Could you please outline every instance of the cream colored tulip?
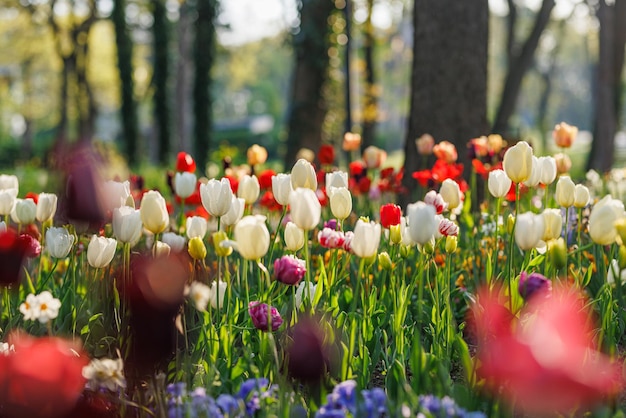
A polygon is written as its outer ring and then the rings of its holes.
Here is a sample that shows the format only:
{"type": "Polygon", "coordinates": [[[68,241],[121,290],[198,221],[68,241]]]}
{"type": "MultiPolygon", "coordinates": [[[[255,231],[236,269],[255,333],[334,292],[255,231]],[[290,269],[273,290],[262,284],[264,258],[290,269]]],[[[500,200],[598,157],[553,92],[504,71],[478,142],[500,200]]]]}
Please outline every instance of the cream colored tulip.
{"type": "Polygon", "coordinates": [[[38,199],[36,211],[36,218],[39,222],[43,223],[48,221],[52,221],[57,209],[57,203],[58,199],[56,194],[48,193],[40,193],[38,199]]]}
{"type": "Polygon", "coordinates": [[[506,174],[503,170],[498,169],[490,172],[488,180],[488,187],[489,191],[493,196],[497,198],[501,198],[505,197],[508,193],[510,189],[512,182],[510,178],[506,174]]]}
{"type": "Polygon", "coordinates": [[[380,241],[381,233],[381,225],[372,221],[373,222],[366,222],[360,219],[355,224],[354,235],[351,242],[351,250],[358,256],[364,258],[369,258],[375,256],[377,253],[380,241]]]}
{"type": "Polygon", "coordinates": [[[537,186],[541,180],[542,170],[539,160],[536,156],[532,155],[532,167],[530,172],[530,176],[523,182],[524,185],[531,188],[537,186]]]}
{"type": "Polygon", "coordinates": [[[220,217],[226,214],[231,207],[233,194],[228,178],[222,178],[221,180],[211,179],[207,183],[200,186],[200,193],[202,204],[209,214],[215,217],[220,217]]]}
{"type": "Polygon", "coordinates": [[[158,234],[166,230],[169,225],[169,215],[167,209],[165,200],[161,194],[158,191],[152,190],[145,193],[142,198],[140,206],[140,212],[142,223],[147,230],[154,234],[158,234]]]}
{"type": "Polygon", "coordinates": [[[586,207],[590,200],[590,193],[589,189],[585,186],[581,184],[577,184],[575,187],[575,191],[574,206],[577,208],[582,208],[586,207]]]}
{"type": "Polygon", "coordinates": [[[233,195],[231,206],[229,210],[226,214],[221,217],[221,224],[225,226],[235,225],[243,216],[245,207],[245,199],[236,197],[233,195]]]}
{"type": "Polygon", "coordinates": [[[294,165],[291,171],[291,179],[292,187],[295,191],[298,188],[304,188],[309,189],[313,191],[317,191],[317,179],[315,171],[313,165],[305,159],[299,159],[294,165]]]}
{"type": "Polygon", "coordinates": [[[304,231],[300,228],[293,222],[288,222],[285,227],[284,234],[285,248],[290,251],[296,251],[300,249],[304,246],[305,242],[305,236],[304,231]]]}
{"type": "Polygon", "coordinates": [[[563,225],[563,220],[560,209],[545,209],[542,213],[545,228],[542,239],[547,242],[548,241],[560,237],[563,225]]]}
{"type": "Polygon", "coordinates": [[[575,200],[575,185],[569,176],[561,176],[558,181],[556,187],[555,199],[559,205],[567,208],[573,205],[575,200]]]}
{"type": "Polygon", "coordinates": [[[540,169],[541,167],[541,175],[540,182],[545,185],[551,184],[556,178],[557,173],[556,160],[551,156],[543,156],[538,158],[540,169]]]}
{"type": "Polygon", "coordinates": [[[9,215],[13,209],[17,196],[18,190],[13,188],[9,189],[0,190],[0,215],[9,215]]]}
{"type": "Polygon", "coordinates": [[[448,204],[448,209],[452,210],[456,208],[460,205],[461,201],[462,194],[460,190],[459,186],[457,182],[451,179],[445,179],[442,184],[440,188],[439,193],[442,197],[444,201],[448,204]]]}
{"type": "Polygon", "coordinates": [[[526,212],[517,216],[515,230],[515,240],[519,248],[525,251],[535,248],[539,243],[544,235],[545,227],[544,219],[542,215],[537,215],[530,212],[526,212]]]}
{"type": "Polygon", "coordinates": [[[176,172],[174,179],[174,188],[176,195],[183,199],[185,199],[193,194],[196,189],[197,179],[195,174],[190,172],[176,172]]]}
{"type": "Polygon", "coordinates": [[[352,197],[350,192],[347,188],[343,187],[334,187],[330,186],[327,190],[329,196],[331,211],[334,216],[338,219],[343,221],[345,219],[351,214],[352,210],[352,197]]]}
{"type": "Polygon", "coordinates": [[[143,227],[140,211],[127,206],[122,206],[113,210],[112,221],[113,232],[119,241],[125,243],[136,243],[139,239],[141,235],[143,227]]]}
{"type": "Polygon", "coordinates": [[[189,239],[196,237],[203,239],[207,232],[208,227],[207,222],[203,217],[197,216],[193,216],[186,219],[186,234],[189,239]]]}
{"type": "Polygon", "coordinates": [[[240,179],[238,188],[237,192],[237,196],[244,199],[245,203],[249,205],[255,203],[259,196],[260,192],[260,187],[258,179],[255,175],[251,176],[249,175],[245,175],[240,179]]]}
{"type": "Polygon", "coordinates": [[[421,245],[424,245],[432,239],[437,231],[438,226],[438,222],[436,218],[436,212],[435,207],[420,201],[412,204],[409,204],[407,208],[408,230],[411,241],[421,245]]]}
{"type": "Polygon", "coordinates": [[[291,181],[291,175],[289,174],[280,173],[272,177],[272,192],[277,203],[278,203],[282,206],[285,206],[289,204],[289,197],[293,189],[291,181]]]}
{"type": "Polygon", "coordinates": [[[607,195],[593,206],[589,219],[589,233],[592,240],[596,243],[602,245],[609,245],[616,241],[617,231],[615,227],[615,222],[624,217],[624,204],[619,200],[613,199],[611,195],[607,195]]]}
{"type": "Polygon", "coordinates": [[[100,237],[93,235],[88,245],[87,254],[88,263],[95,268],[103,268],[109,265],[114,257],[117,245],[117,241],[114,238],[100,237]]]}
{"type": "Polygon", "coordinates": [[[33,199],[28,198],[26,199],[16,199],[16,200],[11,212],[11,219],[16,223],[25,225],[34,223],[36,216],[37,207],[33,199]]]}
{"type": "Polygon", "coordinates": [[[321,205],[314,191],[307,188],[297,188],[290,194],[290,207],[291,219],[297,226],[306,231],[312,230],[319,224],[321,213],[321,205]]]}
{"type": "Polygon", "coordinates": [[[237,244],[237,249],[242,257],[249,260],[257,260],[266,255],[269,248],[270,240],[269,232],[265,223],[265,217],[260,215],[244,216],[235,226],[234,231],[234,237],[237,244]]]}
{"type": "Polygon", "coordinates": [[[515,183],[521,183],[528,179],[531,175],[533,150],[528,143],[524,141],[520,141],[514,146],[508,149],[504,155],[503,168],[509,178],[515,183]]]}

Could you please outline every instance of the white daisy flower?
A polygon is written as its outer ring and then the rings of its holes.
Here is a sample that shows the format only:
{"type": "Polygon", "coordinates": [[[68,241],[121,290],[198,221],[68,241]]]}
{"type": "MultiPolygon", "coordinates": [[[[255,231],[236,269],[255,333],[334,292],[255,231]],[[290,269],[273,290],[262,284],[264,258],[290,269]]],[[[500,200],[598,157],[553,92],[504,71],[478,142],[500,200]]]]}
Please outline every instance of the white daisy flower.
{"type": "Polygon", "coordinates": [[[92,389],[96,390],[100,388],[105,388],[112,391],[126,387],[126,380],[123,371],[123,363],[122,359],[105,359],[93,359],[90,364],[84,367],[82,371],[82,376],[88,380],[87,386],[92,389]]]}
{"type": "Polygon", "coordinates": [[[53,297],[49,291],[45,291],[36,296],[39,303],[39,314],[37,319],[42,323],[46,323],[52,319],[54,319],[58,316],[58,312],[61,305],[60,300],[53,297]]]}

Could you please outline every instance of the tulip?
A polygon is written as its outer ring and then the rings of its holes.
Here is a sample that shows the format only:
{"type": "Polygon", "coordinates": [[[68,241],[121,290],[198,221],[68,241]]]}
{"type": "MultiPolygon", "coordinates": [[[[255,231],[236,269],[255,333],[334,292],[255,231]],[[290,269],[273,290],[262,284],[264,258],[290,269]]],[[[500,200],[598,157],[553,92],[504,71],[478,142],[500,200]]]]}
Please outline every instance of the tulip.
{"type": "Polygon", "coordinates": [[[366,222],[360,219],[356,223],[354,230],[354,236],[351,243],[352,252],[362,258],[369,258],[375,256],[377,253],[380,241],[381,231],[381,225],[374,222],[366,222]]]}
{"type": "Polygon", "coordinates": [[[321,165],[330,165],[334,163],[335,157],[335,149],[333,145],[329,144],[324,144],[319,147],[318,153],[318,159],[321,165]]]}
{"type": "Polygon", "coordinates": [[[438,233],[446,237],[453,236],[457,236],[459,229],[457,225],[452,221],[448,219],[442,218],[439,223],[438,229],[438,233]]]}
{"type": "Polygon", "coordinates": [[[0,177],[0,190],[15,189],[17,192],[19,189],[19,181],[17,177],[18,176],[12,175],[1,174],[0,177]]]}
{"type": "Polygon", "coordinates": [[[174,177],[174,188],[176,195],[180,197],[181,199],[185,199],[193,194],[196,189],[197,179],[196,175],[191,172],[177,172],[174,177]]]}
{"type": "Polygon", "coordinates": [[[349,190],[343,187],[332,187],[332,186],[328,189],[330,190],[329,194],[331,211],[336,218],[343,221],[345,219],[351,214],[352,210],[352,197],[349,190]]]}
{"type": "Polygon", "coordinates": [[[260,187],[258,179],[255,175],[251,176],[249,175],[245,175],[240,179],[237,194],[238,198],[243,198],[246,204],[250,205],[254,203],[258,199],[260,192],[260,187]]]}
{"type": "Polygon", "coordinates": [[[565,241],[563,237],[559,237],[559,238],[549,241],[547,245],[547,249],[548,261],[558,270],[566,266],[567,260],[567,254],[568,250],[565,241]]]}
{"type": "Polygon", "coordinates": [[[147,230],[156,235],[164,231],[169,225],[169,215],[167,209],[165,200],[161,194],[157,191],[152,190],[145,193],[142,198],[140,206],[140,212],[142,223],[147,230]]]}
{"type": "Polygon", "coordinates": [[[534,187],[538,185],[541,179],[542,172],[541,170],[542,168],[539,161],[537,157],[533,155],[532,158],[532,167],[530,172],[530,176],[522,183],[528,187],[534,187]]]}
{"type": "Polygon", "coordinates": [[[622,244],[626,244],[626,217],[621,217],[614,222],[614,225],[615,229],[621,240],[622,244]]]}
{"type": "Polygon", "coordinates": [[[182,151],[177,154],[176,171],[179,172],[189,172],[193,173],[196,169],[196,163],[191,155],[183,151],[182,151]]]}
{"type": "Polygon", "coordinates": [[[176,253],[180,253],[185,247],[186,243],[186,239],[182,236],[172,232],[166,232],[162,234],[161,239],[164,243],[168,245],[172,251],[176,253]]]}
{"type": "Polygon", "coordinates": [[[283,321],[278,311],[275,307],[256,301],[249,303],[248,311],[254,326],[258,329],[265,332],[271,331],[275,331],[282,325],[283,321]],[[272,322],[271,323],[267,321],[268,319],[272,322]]]}
{"type": "Polygon", "coordinates": [[[88,245],[87,254],[87,258],[90,265],[95,268],[103,268],[109,265],[114,257],[117,245],[117,241],[112,238],[100,237],[93,235],[88,245]]]}
{"type": "Polygon", "coordinates": [[[458,244],[458,237],[455,235],[447,235],[446,238],[445,245],[445,249],[446,253],[450,254],[455,252],[457,248],[458,244]]]}
{"type": "Polygon", "coordinates": [[[0,215],[9,215],[13,209],[16,199],[18,191],[17,189],[5,189],[0,191],[0,215]]]}
{"type": "Polygon", "coordinates": [[[13,207],[11,213],[11,217],[14,222],[20,224],[25,224],[23,225],[31,224],[35,221],[36,217],[37,207],[33,199],[28,198],[26,199],[16,199],[13,207]]]}
{"type": "Polygon", "coordinates": [[[343,171],[334,171],[326,174],[325,183],[327,190],[331,187],[341,188],[339,187],[348,188],[349,186],[348,177],[348,173],[343,171]]]}
{"type": "Polygon", "coordinates": [[[503,166],[504,170],[509,178],[515,183],[521,183],[526,180],[531,176],[533,151],[529,144],[524,141],[520,141],[514,146],[508,149],[504,155],[503,166]]]}
{"type": "Polygon", "coordinates": [[[606,282],[613,286],[616,282],[616,277],[620,277],[620,284],[626,284],[626,269],[621,269],[618,260],[613,259],[608,267],[606,282]]]}
{"type": "Polygon", "coordinates": [[[269,232],[265,223],[265,217],[260,215],[245,216],[235,225],[234,234],[235,241],[237,242],[237,248],[242,257],[249,260],[258,260],[266,254],[269,248],[270,240],[269,232]]]}
{"type": "Polygon", "coordinates": [[[526,272],[522,272],[520,276],[518,287],[519,293],[525,301],[529,300],[535,295],[547,293],[548,295],[551,290],[551,282],[544,276],[538,273],[533,273],[529,274],[526,272]]]}
{"type": "Polygon", "coordinates": [[[360,134],[349,132],[345,132],[342,144],[342,149],[347,152],[354,151],[358,150],[360,148],[362,139],[360,134]]]}
{"type": "Polygon", "coordinates": [[[288,222],[285,227],[284,234],[285,246],[287,250],[295,252],[296,251],[303,247],[305,242],[304,231],[300,228],[293,222],[288,222]]]}
{"type": "Polygon", "coordinates": [[[112,221],[113,232],[119,241],[125,243],[134,243],[139,240],[141,235],[143,226],[140,211],[127,206],[122,206],[113,210],[112,221]]]}
{"type": "Polygon", "coordinates": [[[541,174],[540,182],[545,185],[551,184],[556,178],[557,173],[556,160],[551,156],[543,156],[538,158],[541,174]]]}
{"type": "Polygon", "coordinates": [[[434,207],[423,202],[418,202],[408,205],[407,209],[408,227],[409,236],[412,241],[418,244],[423,245],[430,241],[433,237],[438,227],[435,216],[436,212],[434,207]]]}
{"type": "Polygon", "coordinates": [[[232,254],[233,250],[232,246],[221,246],[222,242],[229,240],[227,234],[223,231],[216,231],[211,236],[215,252],[218,257],[226,257],[232,254]]]}
{"type": "Polygon", "coordinates": [[[573,205],[575,200],[575,185],[569,176],[561,176],[557,183],[555,197],[556,200],[559,205],[567,208],[573,205]]]}
{"type": "Polygon", "coordinates": [[[401,207],[394,204],[390,203],[381,206],[380,211],[380,219],[381,225],[385,228],[389,228],[393,226],[399,225],[401,221],[402,211],[401,207]]]}
{"type": "Polygon", "coordinates": [[[570,158],[567,154],[559,153],[554,155],[555,160],[558,174],[562,174],[567,173],[571,169],[572,163],[571,159],[570,158]]]}
{"type": "Polygon", "coordinates": [[[387,157],[387,153],[383,150],[377,147],[373,146],[368,146],[363,152],[363,159],[368,169],[374,169],[378,168],[383,164],[387,157]]]}
{"type": "Polygon", "coordinates": [[[585,186],[581,184],[576,184],[574,192],[574,206],[577,208],[582,208],[586,207],[590,200],[590,194],[589,189],[585,186]]]}
{"type": "Polygon", "coordinates": [[[11,229],[7,230],[5,225],[5,230],[0,233],[0,286],[10,286],[19,283],[20,278],[23,273],[22,265],[29,252],[29,242],[23,239],[15,232],[11,229]]]}
{"type": "Polygon", "coordinates": [[[226,214],[230,208],[232,201],[233,193],[229,182],[227,178],[223,178],[219,181],[215,179],[210,179],[207,183],[200,186],[200,193],[202,204],[209,214],[215,217],[220,217],[226,214]]]}
{"type": "Polygon", "coordinates": [[[506,174],[503,170],[498,169],[490,172],[488,180],[488,187],[489,191],[493,196],[497,198],[501,198],[505,197],[508,193],[510,189],[512,182],[510,178],[506,174]]]}
{"type": "Polygon", "coordinates": [[[325,227],[318,234],[318,241],[322,247],[332,249],[343,248],[345,241],[345,234],[341,231],[325,227]]]}
{"type": "Polygon", "coordinates": [[[448,204],[443,198],[440,194],[433,190],[432,190],[425,194],[424,201],[425,203],[434,207],[437,214],[441,214],[445,210],[448,208],[448,204]]]}
{"type": "Polygon", "coordinates": [[[189,239],[196,237],[203,239],[206,234],[208,226],[207,225],[207,221],[202,217],[197,216],[193,216],[186,219],[186,234],[189,239]]]}
{"type": "Polygon", "coordinates": [[[308,299],[309,303],[313,301],[316,291],[317,285],[307,281],[301,281],[296,290],[295,296],[295,300],[296,308],[299,309],[304,301],[308,299]]]}
{"type": "Polygon", "coordinates": [[[419,155],[428,155],[432,154],[435,142],[435,141],[431,134],[425,133],[415,140],[417,150],[419,155]]]}
{"type": "Polygon", "coordinates": [[[218,309],[219,307],[224,306],[224,297],[226,293],[227,287],[227,283],[223,281],[219,280],[214,280],[211,284],[209,290],[209,302],[214,309],[218,309]]]}
{"type": "Polygon", "coordinates": [[[106,209],[111,211],[114,209],[126,204],[129,198],[133,199],[132,198],[130,190],[130,182],[128,181],[121,182],[113,181],[108,181],[103,183],[103,198],[105,201],[106,209]]]}
{"type": "Polygon", "coordinates": [[[167,257],[169,256],[171,252],[171,248],[167,243],[160,241],[156,241],[154,245],[154,254],[156,258],[163,257],[167,257]]]}
{"type": "Polygon", "coordinates": [[[292,255],[285,255],[280,258],[275,260],[274,265],[274,274],[277,281],[289,285],[297,285],[306,274],[306,265],[305,260],[299,259],[292,255]]]}
{"type": "Polygon", "coordinates": [[[436,158],[445,162],[451,164],[456,162],[458,158],[458,154],[455,145],[447,141],[442,141],[433,146],[433,152],[436,158]]]}
{"type": "Polygon", "coordinates": [[[624,205],[620,200],[614,199],[609,194],[594,205],[589,218],[589,233],[592,240],[596,243],[602,245],[609,245],[616,241],[617,231],[614,223],[624,217],[624,205]]]}
{"type": "Polygon", "coordinates": [[[441,185],[439,193],[447,204],[448,205],[448,209],[452,210],[456,208],[460,205],[461,201],[462,194],[460,190],[459,186],[457,182],[451,179],[445,179],[441,185]]]}
{"type": "Polygon", "coordinates": [[[61,259],[67,257],[74,243],[75,236],[70,234],[65,228],[59,227],[51,227],[46,230],[45,241],[46,248],[50,256],[61,259]]]}
{"type": "Polygon", "coordinates": [[[576,126],[572,126],[564,122],[561,122],[554,127],[553,134],[553,138],[557,146],[561,148],[569,148],[572,144],[576,138],[578,132],[578,128],[576,126]]]}
{"type": "Polygon", "coordinates": [[[563,220],[560,209],[545,209],[542,213],[545,228],[542,239],[545,241],[556,239],[561,236],[561,232],[563,224],[563,220]]]}
{"type": "Polygon", "coordinates": [[[515,230],[515,239],[517,244],[520,249],[525,251],[536,247],[544,235],[545,227],[543,216],[534,214],[530,212],[526,212],[517,216],[515,230]]]}
{"type": "Polygon", "coordinates": [[[57,209],[57,195],[49,193],[40,193],[38,199],[36,206],[36,219],[42,223],[52,221],[57,209]]]}
{"type": "Polygon", "coordinates": [[[298,188],[307,188],[313,191],[317,190],[317,177],[314,168],[311,163],[306,160],[301,158],[294,165],[291,171],[291,179],[292,187],[295,191],[298,188]]]}
{"type": "Polygon", "coordinates": [[[258,164],[262,164],[266,162],[268,155],[267,149],[257,144],[253,144],[247,151],[247,161],[250,166],[254,166],[258,164]]]}
{"type": "Polygon", "coordinates": [[[295,189],[290,196],[291,219],[297,226],[306,231],[314,229],[319,223],[321,212],[321,205],[314,191],[310,189],[300,187],[295,189]]]}
{"type": "Polygon", "coordinates": [[[289,197],[293,189],[291,181],[291,175],[289,174],[280,173],[272,177],[272,191],[276,202],[283,206],[288,205],[289,201],[289,197]]]}
{"type": "Polygon", "coordinates": [[[203,260],[206,258],[207,252],[206,246],[201,238],[197,236],[193,236],[195,237],[191,238],[188,244],[188,252],[191,257],[195,260],[203,260]]]}
{"type": "Polygon", "coordinates": [[[243,216],[245,207],[245,200],[237,197],[233,195],[230,208],[227,213],[220,218],[222,225],[227,226],[233,225],[237,223],[243,216]]]}

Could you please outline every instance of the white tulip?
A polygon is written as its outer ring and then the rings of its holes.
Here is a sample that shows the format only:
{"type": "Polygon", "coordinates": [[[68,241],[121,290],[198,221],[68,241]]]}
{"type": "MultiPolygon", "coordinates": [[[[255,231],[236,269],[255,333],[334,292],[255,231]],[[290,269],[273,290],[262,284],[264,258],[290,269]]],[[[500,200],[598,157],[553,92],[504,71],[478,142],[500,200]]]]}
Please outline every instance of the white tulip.
{"type": "Polygon", "coordinates": [[[114,234],[120,242],[133,244],[138,241],[142,233],[143,226],[141,218],[140,211],[127,206],[122,206],[113,210],[112,221],[113,232],[114,234]]]}
{"type": "Polygon", "coordinates": [[[16,189],[16,191],[19,191],[19,181],[17,177],[18,176],[12,175],[1,174],[0,177],[0,190],[12,189],[16,189]]]}
{"type": "Polygon", "coordinates": [[[291,180],[293,189],[295,190],[298,188],[307,188],[313,191],[317,190],[317,179],[316,175],[315,170],[311,163],[306,160],[301,158],[294,165],[291,171],[291,180]]]}
{"type": "Polygon", "coordinates": [[[253,204],[258,199],[260,192],[260,187],[258,179],[255,175],[252,176],[246,175],[240,179],[238,188],[237,192],[237,196],[244,199],[245,203],[249,205],[253,204]]]}
{"type": "Polygon", "coordinates": [[[186,247],[186,241],[185,237],[172,232],[166,232],[162,234],[161,240],[170,247],[171,251],[178,253],[182,252],[186,247]]]}
{"type": "Polygon", "coordinates": [[[207,183],[200,186],[200,190],[201,200],[204,207],[213,217],[220,217],[226,214],[231,207],[233,194],[229,180],[223,177],[220,181],[213,179],[209,180],[207,183]]]}
{"type": "Polygon", "coordinates": [[[140,206],[140,211],[141,219],[145,228],[153,234],[158,234],[164,231],[169,225],[169,216],[165,200],[159,191],[152,190],[145,193],[142,198],[140,206]]]}
{"type": "Polygon", "coordinates": [[[58,199],[56,194],[46,193],[40,193],[38,199],[36,210],[36,218],[39,222],[43,223],[52,220],[56,212],[57,208],[57,203],[58,199]]]}
{"type": "Polygon", "coordinates": [[[497,198],[501,198],[505,197],[508,193],[510,189],[512,182],[510,178],[506,174],[503,170],[498,169],[490,172],[488,180],[488,187],[489,191],[493,196],[497,198]]]}
{"type": "Polygon", "coordinates": [[[296,251],[303,247],[305,243],[305,236],[304,231],[300,228],[293,222],[288,222],[285,227],[284,233],[285,247],[288,251],[296,251]]]}
{"type": "Polygon", "coordinates": [[[409,204],[407,208],[408,228],[411,240],[418,244],[423,245],[429,242],[434,236],[437,230],[438,226],[436,218],[436,209],[432,206],[420,201],[412,204],[409,204]]]}
{"type": "Polygon", "coordinates": [[[337,219],[342,220],[346,219],[351,214],[352,210],[352,197],[350,192],[347,188],[343,187],[335,187],[331,186],[331,187],[327,189],[329,197],[331,210],[332,213],[337,219]]]}
{"type": "Polygon", "coordinates": [[[549,185],[556,179],[557,171],[556,160],[551,156],[543,156],[538,158],[541,169],[541,175],[540,182],[545,185],[549,185]]]}
{"type": "Polygon", "coordinates": [[[186,234],[189,239],[196,237],[203,239],[207,232],[208,227],[207,222],[203,217],[197,216],[193,216],[186,219],[186,234]]]}
{"type": "Polygon", "coordinates": [[[536,247],[539,243],[544,235],[545,225],[543,216],[534,214],[530,212],[526,212],[517,216],[515,230],[515,239],[519,248],[525,251],[536,247]]]}
{"type": "Polygon", "coordinates": [[[444,201],[448,204],[448,209],[452,210],[456,208],[460,205],[461,201],[462,194],[460,190],[459,186],[457,182],[451,179],[445,179],[441,185],[439,193],[442,197],[444,201]]]}
{"type": "Polygon", "coordinates": [[[117,242],[114,238],[100,237],[93,235],[88,245],[87,254],[88,263],[95,268],[104,268],[110,264],[115,254],[117,242]]]}
{"type": "Polygon", "coordinates": [[[269,248],[270,240],[270,236],[265,222],[266,218],[260,215],[244,216],[235,226],[234,231],[234,237],[237,244],[237,248],[242,257],[249,260],[258,260],[266,254],[269,248]]]}
{"type": "Polygon", "coordinates": [[[340,188],[338,187],[348,188],[349,186],[348,177],[348,173],[343,171],[334,171],[332,172],[326,173],[325,184],[327,191],[331,187],[335,187],[340,188]]]}
{"type": "Polygon", "coordinates": [[[231,206],[227,213],[221,217],[221,224],[225,226],[235,225],[243,216],[245,207],[245,201],[243,198],[239,198],[233,195],[231,206]]]}
{"type": "Polygon", "coordinates": [[[45,244],[47,252],[49,253],[51,257],[61,259],[67,257],[73,246],[75,238],[75,236],[70,234],[65,228],[59,227],[51,227],[46,230],[45,239],[45,244]]]}
{"type": "Polygon", "coordinates": [[[537,157],[533,155],[532,158],[532,163],[530,172],[530,176],[522,183],[528,187],[534,187],[538,185],[541,179],[542,175],[542,168],[539,161],[537,157]]]}
{"type": "Polygon", "coordinates": [[[314,229],[319,224],[321,213],[321,205],[315,193],[312,189],[299,187],[292,192],[290,196],[291,219],[297,226],[306,231],[314,229]]]}
{"type": "Polygon", "coordinates": [[[173,184],[176,195],[183,199],[184,199],[192,195],[196,189],[197,179],[196,174],[189,172],[177,172],[175,175],[173,184]]]}
{"type": "Polygon", "coordinates": [[[351,250],[358,256],[364,258],[369,258],[375,256],[377,253],[380,241],[381,233],[381,225],[372,221],[370,222],[365,222],[359,218],[355,226],[354,233],[351,243],[351,250]]]}
{"type": "Polygon", "coordinates": [[[25,224],[23,225],[31,224],[35,221],[36,217],[37,207],[33,199],[28,198],[26,199],[16,199],[16,200],[11,212],[11,217],[14,222],[18,224],[25,224]]]}
{"type": "Polygon", "coordinates": [[[8,189],[0,190],[0,215],[9,215],[13,209],[17,196],[18,190],[13,188],[14,189],[8,189]]]}
{"type": "Polygon", "coordinates": [[[290,174],[280,173],[272,177],[272,192],[277,203],[278,203],[282,206],[285,206],[289,204],[289,199],[290,195],[293,190],[290,174]]]}

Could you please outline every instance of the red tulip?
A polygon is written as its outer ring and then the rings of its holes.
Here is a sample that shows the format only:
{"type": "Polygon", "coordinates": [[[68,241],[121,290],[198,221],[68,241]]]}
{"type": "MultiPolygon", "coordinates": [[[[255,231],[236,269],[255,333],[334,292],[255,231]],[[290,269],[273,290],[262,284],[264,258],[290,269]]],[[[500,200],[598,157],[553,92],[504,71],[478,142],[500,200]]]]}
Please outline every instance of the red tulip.
{"type": "Polygon", "coordinates": [[[85,385],[85,379],[82,375],[82,369],[89,363],[89,359],[83,354],[78,346],[62,339],[49,337],[35,338],[25,335],[20,335],[11,339],[11,343],[15,345],[15,352],[7,356],[0,356],[0,404],[2,408],[3,417],[12,418],[24,417],[41,418],[52,418],[64,416],[73,409],[85,385]]]}
{"type": "Polygon", "coordinates": [[[381,225],[385,228],[389,228],[390,226],[394,226],[400,224],[401,214],[402,216],[402,210],[400,206],[391,203],[381,206],[380,211],[380,219],[381,225]]]}
{"type": "Polygon", "coordinates": [[[24,259],[30,252],[31,248],[26,238],[22,238],[15,233],[15,231],[9,229],[0,233],[0,286],[9,286],[18,283],[20,279],[22,271],[22,264],[24,259]]]}
{"type": "Polygon", "coordinates": [[[329,144],[325,144],[320,147],[318,154],[318,159],[321,164],[326,165],[330,165],[334,163],[335,157],[335,147],[329,144]]]}
{"type": "Polygon", "coordinates": [[[181,172],[190,172],[192,173],[196,171],[196,163],[191,155],[183,151],[180,151],[177,156],[176,171],[181,172]]]}
{"type": "Polygon", "coordinates": [[[556,413],[567,413],[580,406],[589,406],[617,393],[620,388],[620,368],[595,349],[592,338],[593,330],[585,299],[574,289],[562,287],[553,290],[551,297],[531,299],[519,318],[515,318],[493,295],[483,292],[479,299],[480,306],[473,307],[477,334],[479,339],[478,358],[480,365],[478,373],[487,380],[488,387],[532,414],[552,415],[556,413]]]}

